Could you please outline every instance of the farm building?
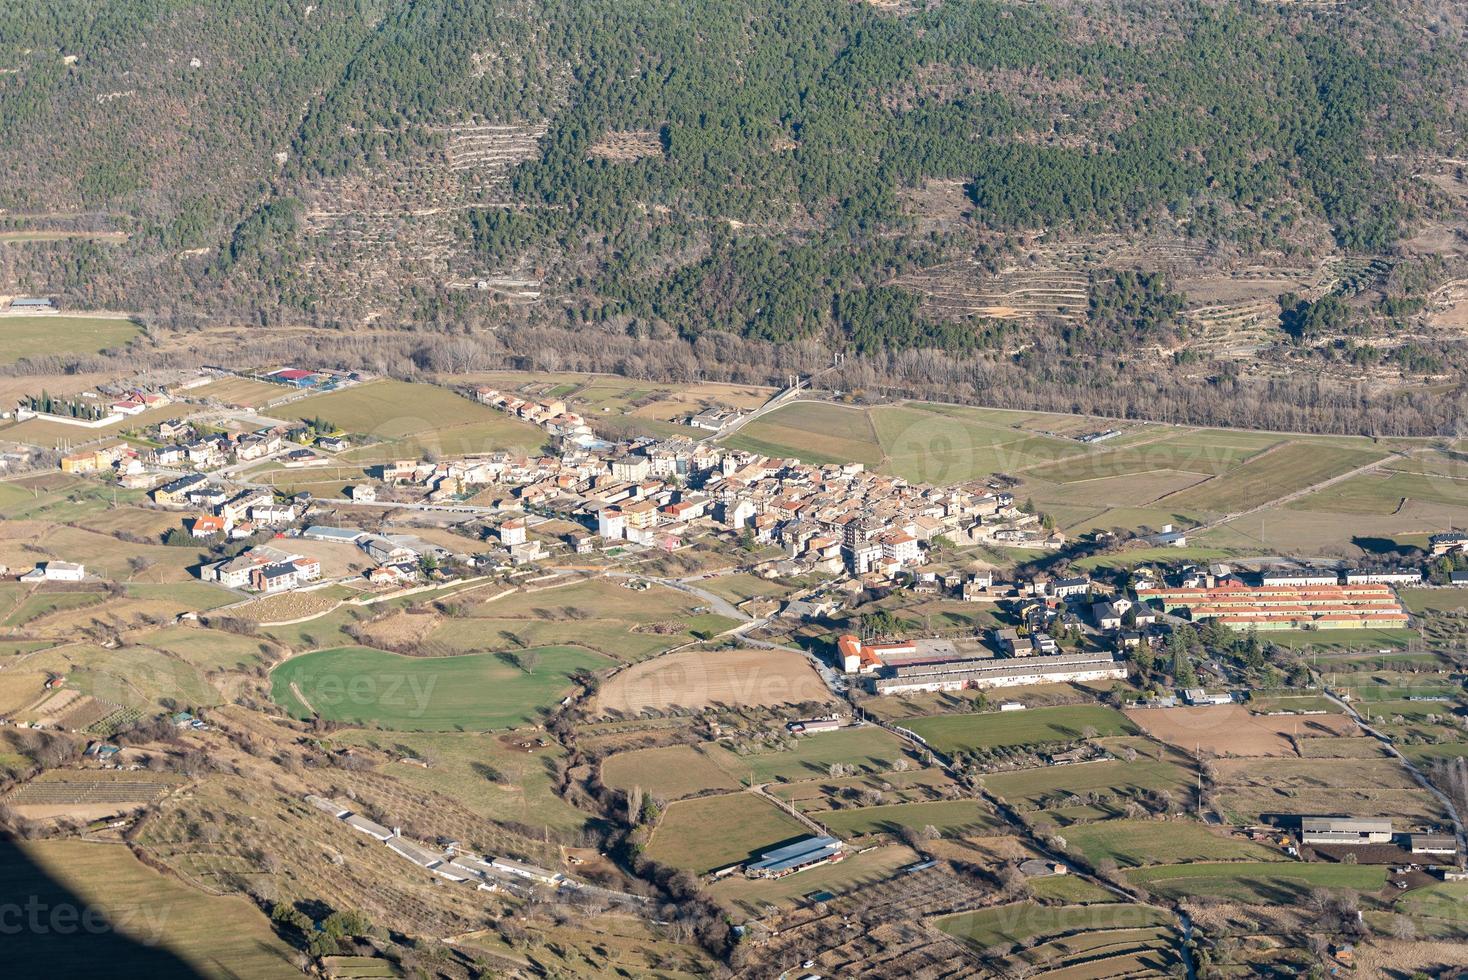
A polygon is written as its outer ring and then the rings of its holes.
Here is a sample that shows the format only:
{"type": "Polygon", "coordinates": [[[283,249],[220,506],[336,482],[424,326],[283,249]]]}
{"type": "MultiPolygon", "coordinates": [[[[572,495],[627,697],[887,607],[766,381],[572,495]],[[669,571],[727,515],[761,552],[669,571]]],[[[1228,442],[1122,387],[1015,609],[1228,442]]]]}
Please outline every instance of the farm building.
{"type": "Polygon", "coordinates": [[[1213,620],[1238,628],[1254,628],[1260,630],[1301,629],[1309,627],[1338,629],[1402,627],[1407,625],[1408,616],[1389,586],[1382,584],[1339,585],[1333,584],[1247,586],[1235,584],[1222,584],[1211,588],[1161,587],[1139,587],[1136,592],[1141,602],[1161,604],[1165,612],[1185,612],[1194,621],[1213,620]]]}
{"type": "Polygon", "coordinates": [[[1374,818],[1322,817],[1305,817],[1301,820],[1302,842],[1308,844],[1343,845],[1359,845],[1389,843],[1393,836],[1393,826],[1391,820],[1374,818]]]}
{"type": "Polygon", "coordinates": [[[780,878],[813,867],[841,860],[844,854],[842,841],[828,836],[811,836],[760,855],[760,859],[745,866],[745,875],[751,878],[780,878]]]}
{"type": "Polygon", "coordinates": [[[1445,834],[1421,833],[1410,835],[1410,849],[1412,854],[1446,855],[1454,855],[1458,852],[1457,840],[1454,835],[1445,834]]]}
{"type": "Polygon", "coordinates": [[[883,695],[923,691],[943,691],[1113,679],[1120,680],[1126,677],[1126,664],[1103,652],[1076,653],[1032,656],[1020,659],[964,659],[941,663],[920,664],[890,668],[888,673],[871,681],[872,691],[883,695]]]}
{"type": "Polygon", "coordinates": [[[85,565],[53,560],[41,564],[30,572],[20,576],[20,580],[25,582],[46,581],[81,582],[86,578],[85,565]]]}
{"type": "Polygon", "coordinates": [[[31,315],[55,313],[59,311],[59,306],[54,299],[45,297],[16,297],[10,303],[8,309],[13,313],[31,315]]]}

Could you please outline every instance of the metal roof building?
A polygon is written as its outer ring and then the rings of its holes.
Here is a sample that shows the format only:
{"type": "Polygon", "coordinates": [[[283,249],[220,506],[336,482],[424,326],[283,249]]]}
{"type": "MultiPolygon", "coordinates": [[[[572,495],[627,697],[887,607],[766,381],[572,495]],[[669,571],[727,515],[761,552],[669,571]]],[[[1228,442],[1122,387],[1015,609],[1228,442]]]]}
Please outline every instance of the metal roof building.
{"type": "Polygon", "coordinates": [[[761,854],[759,861],[748,864],[745,868],[746,875],[753,877],[779,877],[818,864],[837,859],[841,856],[843,844],[837,838],[826,836],[811,836],[774,850],[761,854]]]}

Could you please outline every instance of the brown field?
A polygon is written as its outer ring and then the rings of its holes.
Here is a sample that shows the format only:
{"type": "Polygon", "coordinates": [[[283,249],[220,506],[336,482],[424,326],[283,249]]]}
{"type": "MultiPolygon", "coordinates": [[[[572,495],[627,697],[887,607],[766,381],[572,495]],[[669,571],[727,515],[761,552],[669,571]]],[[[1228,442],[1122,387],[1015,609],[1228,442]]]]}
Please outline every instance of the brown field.
{"type": "Polygon", "coordinates": [[[1268,815],[1344,814],[1392,818],[1409,828],[1442,825],[1447,818],[1437,800],[1418,785],[1407,770],[1395,759],[1275,759],[1227,759],[1219,761],[1215,804],[1231,822],[1252,823],[1268,815]]]}
{"type": "Polygon", "coordinates": [[[746,650],[716,652],[689,650],[650,660],[625,670],[605,683],[598,697],[598,708],[635,714],[648,707],[663,709],[675,706],[690,708],[719,704],[743,704],[773,706],[831,699],[829,692],[808,662],[800,655],[778,651],[746,650]]]}
{"type": "Polygon", "coordinates": [[[1421,941],[1410,942],[1377,938],[1366,944],[1357,946],[1357,968],[1353,976],[1364,978],[1386,978],[1405,977],[1419,972],[1429,976],[1447,975],[1452,968],[1468,966],[1468,945],[1457,943],[1421,941]]]}
{"type": "Polygon", "coordinates": [[[1197,708],[1137,709],[1125,712],[1131,720],[1150,734],[1187,752],[1199,750],[1226,757],[1293,757],[1297,755],[1289,737],[1295,734],[1305,737],[1354,735],[1358,730],[1347,717],[1336,715],[1304,716],[1255,716],[1240,704],[1197,708]]]}
{"type": "Polygon", "coordinates": [[[322,614],[334,608],[341,601],[336,590],[323,589],[309,592],[294,592],[261,598],[228,610],[228,615],[237,618],[254,620],[261,623],[284,622],[303,617],[322,614]]]}

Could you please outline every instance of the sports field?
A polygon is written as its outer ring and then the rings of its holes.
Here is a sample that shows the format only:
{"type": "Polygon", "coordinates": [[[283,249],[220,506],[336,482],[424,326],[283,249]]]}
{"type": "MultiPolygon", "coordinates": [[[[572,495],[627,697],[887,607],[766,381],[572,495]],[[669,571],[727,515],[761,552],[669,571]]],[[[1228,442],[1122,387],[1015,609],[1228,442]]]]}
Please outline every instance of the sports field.
{"type": "Polygon", "coordinates": [[[1260,904],[1295,905],[1316,888],[1348,889],[1374,893],[1386,885],[1386,868],[1382,866],[1292,862],[1234,863],[1199,863],[1142,868],[1126,873],[1127,880],[1165,897],[1206,896],[1260,904]]]}
{"type": "MultiPolygon", "coordinates": [[[[345,647],[301,655],[280,665],[272,673],[272,697],[296,717],[308,718],[315,714],[331,720],[414,731],[480,730],[504,728],[535,721],[571,687],[570,674],[606,666],[608,661],[582,647],[551,647],[533,651],[538,660],[531,673],[512,663],[505,655],[489,653],[454,657],[414,658],[361,647],[345,647]]],[[[517,651],[521,658],[532,651],[517,651]]]]}
{"type": "Polygon", "coordinates": [[[41,316],[0,316],[0,364],[11,364],[23,358],[54,355],[91,354],[122,346],[141,334],[141,328],[131,320],[115,318],[45,315],[41,316]]]}
{"type": "Polygon", "coordinates": [[[767,801],[751,793],[741,792],[673,803],[667,808],[647,850],[648,856],[658,862],[702,873],[747,859],[809,833],[804,826],[767,801]]]}
{"type": "Polygon", "coordinates": [[[248,408],[254,408],[272,400],[290,395],[295,389],[287,385],[256,380],[251,378],[230,377],[220,379],[190,390],[187,396],[194,399],[218,401],[222,404],[248,408]]]}
{"type": "Polygon", "coordinates": [[[1082,739],[1087,731],[1094,729],[1097,736],[1106,737],[1136,733],[1134,725],[1121,713],[1100,705],[1069,705],[1014,712],[992,712],[980,714],[930,716],[903,722],[903,726],[916,733],[937,751],[947,753],[1005,746],[1066,742],[1082,739]]]}
{"type": "Polygon", "coordinates": [[[258,977],[262,980],[300,978],[300,971],[293,965],[294,951],[275,935],[264,915],[243,897],[214,897],[195,890],[142,864],[124,845],[59,840],[27,843],[0,842],[0,893],[23,906],[41,908],[43,927],[7,930],[4,946],[4,971],[10,976],[86,980],[98,977],[258,977]]]}

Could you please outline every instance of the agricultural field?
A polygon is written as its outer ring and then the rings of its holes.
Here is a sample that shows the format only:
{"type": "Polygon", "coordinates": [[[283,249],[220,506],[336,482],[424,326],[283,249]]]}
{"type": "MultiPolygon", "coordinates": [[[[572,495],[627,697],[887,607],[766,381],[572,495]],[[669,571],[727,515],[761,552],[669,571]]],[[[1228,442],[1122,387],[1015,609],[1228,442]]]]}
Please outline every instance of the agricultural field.
{"type": "Polygon", "coordinates": [[[1231,824],[1252,824],[1272,815],[1355,814],[1394,819],[1402,829],[1441,827],[1448,818],[1435,798],[1420,786],[1396,759],[1271,759],[1222,759],[1216,763],[1218,775],[1212,803],[1231,824]]]}
{"type": "Polygon", "coordinates": [[[153,802],[182,783],[181,778],[169,774],[104,770],[82,770],[50,769],[10,792],[2,801],[23,817],[39,820],[58,817],[91,820],[138,808],[153,802]]]}
{"type": "Polygon", "coordinates": [[[936,751],[946,753],[1012,746],[1078,741],[1094,729],[1095,736],[1106,737],[1135,733],[1135,726],[1121,713],[1100,705],[1089,704],[1030,709],[1017,712],[990,712],[979,714],[934,716],[906,721],[902,725],[920,736],[936,751]]]}
{"type": "Polygon", "coordinates": [[[742,861],[809,833],[803,825],[765,800],[751,793],[742,792],[671,803],[663,815],[647,851],[648,856],[658,862],[703,873],[742,861]]]}
{"type": "Polygon", "coordinates": [[[321,417],[350,433],[367,435],[391,445],[385,457],[372,446],[347,451],[342,457],[360,465],[399,455],[432,451],[451,454],[504,450],[534,451],[546,440],[543,434],[536,428],[439,386],[388,380],[380,380],[291,403],[292,415],[302,418],[321,417]]]}
{"type": "MultiPolygon", "coordinates": [[[[1118,740],[1134,747],[1138,754],[1134,761],[1111,760],[1064,766],[1046,766],[985,776],[986,789],[1013,805],[1029,808],[1051,808],[1067,805],[1070,797],[1098,794],[1119,809],[1124,799],[1158,791],[1191,795],[1193,777],[1184,755],[1174,752],[1163,752],[1143,739],[1118,740]]],[[[1113,752],[1121,751],[1120,745],[1108,744],[1113,752]]]]}
{"type": "Polygon", "coordinates": [[[25,358],[72,354],[94,354],[106,350],[123,347],[142,334],[142,329],[130,319],[52,315],[0,317],[0,365],[12,364],[25,358]]]}
{"type": "Polygon", "coordinates": [[[857,892],[865,886],[889,879],[903,868],[921,860],[920,855],[905,846],[896,843],[851,854],[840,862],[806,870],[782,879],[770,880],[752,880],[739,875],[730,876],[710,886],[708,893],[716,901],[745,915],[760,915],[767,904],[786,909],[812,893],[825,892],[838,896],[857,892]]]}
{"type": "Polygon", "coordinates": [[[1141,868],[1125,874],[1129,881],[1167,898],[1208,897],[1258,904],[1297,905],[1315,888],[1345,889],[1374,894],[1386,886],[1386,867],[1329,863],[1290,862],[1242,863],[1199,863],[1141,868]]]}
{"type": "Polygon", "coordinates": [[[775,456],[795,456],[813,464],[860,462],[873,467],[882,461],[883,451],[868,409],[815,402],[781,408],[744,426],[725,443],[728,447],[775,456]]]}
{"type": "Polygon", "coordinates": [[[301,655],[283,663],[272,672],[272,697],[295,717],[309,718],[315,715],[335,721],[409,731],[483,730],[507,728],[536,721],[571,687],[571,675],[580,670],[595,670],[608,664],[604,658],[580,647],[553,647],[516,653],[523,662],[537,661],[529,668],[516,665],[507,654],[486,654],[433,658],[412,658],[361,647],[345,647],[301,655]]]}
{"type": "Polygon", "coordinates": [[[1343,715],[1256,715],[1242,705],[1134,709],[1126,712],[1131,721],[1154,737],[1175,746],[1184,752],[1203,751],[1222,757],[1279,757],[1296,755],[1293,739],[1297,737],[1334,737],[1360,734],[1353,721],[1343,715]]]}
{"type": "Polygon", "coordinates": [[[254,638],[198,626],[172,626],[136,638],[136,643],[172,653],[202,669],[249,669],[264,661],[260,640],[254,638]]]}
{"type": "Polygon", "coordinates": [[[220,980],[242,976],[284,980],[301,976],[294,964],[294,951],[276,936],[263,914],[247,898],[207,896],[142,864],[124,845],[59,840],[8,844],[0,849],[0,892],[10,896],[32,896],[44,908],[100,913],[110,926],[102,930],[77,928],[61,942],[48,930],[20,930],[6,937],[6,969],[18,976],[43,976],[66,980],[89,980],[99,975],[143,977],[195,976],[220,980]]]}
{"type": "Polygon", "coordinates": [[[1381,452],[1333,446],[1317,441],[1287,443],[1253,458],[1223,475],[1168,499],[1168,505],[1191,510],[1216,513],[1233,513],[1259,506],[1367,465],[1384,457],[1381,452]]]}
{"type": "Polygon", "coordinates": [[[541,735],[533,731],[503,734],[399,732],[387,733],[364,730],[333,732],[332,741],[345,745],[366,746],[386,753],[394,759],[378,768],[402,783],[454,799],[474,813],[487,819],[511,820],[526,827],[579,832],[589,817],[564,801],[554,791],[553,772],[566,752],[553,741],[542,747],[535,742],[541,735]]]}
{"type": "Polygon", "coordinates": [[[731,791],[741,788],[739,779],[717,761],[713,757],[726,751],[714,746],[675,745],[663,747],[639,749],[615,754],[602,762],[602,782],[611,788],[627,790],[639,787],[656,798],[675,800],[709,791],[731,791]]]}
{"type": "Polygon", "coordinates": [[[38,653],[27,662],[31,669],[51,671],[67,677],[67,687],[107,702],[132,708],[160,710],[164,701],[184,706],[203,707],[220,703],[220,695],[197,668],[174,656],[142,647],[127,647],[115,650],[89,645],[69,645],[38,653]]]}
{"type": "Polygon", "coordinates": [[[1096,930],[1128,929],[1167,925],[1171,921],[1164,910],[1141,905],[1119,904],[1075,906],[1043,906],[1029,902],[998,906],[937,919],[935,924],[944,932],[980,951],[1030,944],[1033,940],[1096,930]]]}
{"type": "Polygon", "coordinates": [[[425,649],[464,652],[483,649],[488,642],[508,648],[576,643],[618,660],[639,661],[736,625],[732,620],[703,612],[703,601],[677,590],[655,585],[636,592],[623,587],[615,580],[597,578],[561,587],[507,594],[480,602],[473,595],[456,602],[458,615],[437,621],[420,641],[425,649]]]}
{"type": "Polygon", "coordinates": [[[920,831],[929,825],[945,836],[959,836],[998,832],[1004,827],[1003,822],[976,800],[957,799],[936,801],[888,804],[866,807],[851,807],[811,814],[834,834],[842,838],[878,834],[898,834],[905,828],[920,831]]]}
{"type": "Polygon", "coordinates": [[[789,652],[742,649],[721,651],[695,650],[680,651],[640,663],[618,673],[603,685],[595,702],[601,711],[635,715],[647,708],[662,710],[674,707],[693,708],[719,704],[745,704],[771,707],[830,702],[831,694],[805,657],[789,652]]]}
{"type": "Polygon", "coordinates": [[[798,737],[792,750],[753,749],[745,754],[722,748],[714,758],[715,763],[727,771],[749,775],[757,782],[786,782],[825,777],[835,762],[850,766],[859,772],[877,773],[889,771],[900,758],[916,763],[905,743],[896,736],[877,726],[848,727],[838,731],[798,737]]]}
{"type": "Polygon", "coordinates": [[[1063,831],[1067,842],[1082,853],[1092,863],[1110,859],[1123,868],[1163,864],[1177,864],[1197,862],[1250,861],[1254,862],[1283,860],[1283,855],[1266,847],[1187,820],[1170,820],[1166,821],[1118,819],[1070,826],[1063,831]]]}

